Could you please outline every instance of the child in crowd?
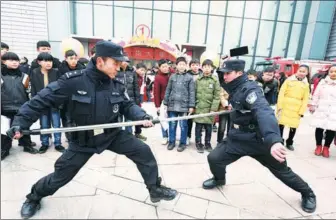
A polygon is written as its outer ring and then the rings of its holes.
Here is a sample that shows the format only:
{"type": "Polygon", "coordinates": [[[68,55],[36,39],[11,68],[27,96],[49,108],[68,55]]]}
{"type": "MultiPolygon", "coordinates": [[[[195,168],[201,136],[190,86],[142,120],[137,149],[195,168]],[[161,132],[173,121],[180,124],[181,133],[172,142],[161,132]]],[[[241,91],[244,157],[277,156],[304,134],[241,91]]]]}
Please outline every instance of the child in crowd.
{"type": "MultiPolygon", "coordinates": [[[[195,83],[193,77],[189,74],[187,74],[186,70],[187,60],[183,57],[179,57],[176,61],[177,68],[177,72],[170,77],[168,83],[164,97],[163,104],[167,106],[168,116],[170,118],[174,117],[185,116],[189,113],[189,114],[193,113],[195,106],[195,83]]],[[[188,127],[187,120],[181,120],[179,122],[181,130],[181,134],[180,143],[177,149],[178,152],[182,152],[186,149],[187,133],[188,127]]],[[[169,122],[169,143],[167,149],[171,150],[175,148],[176,136],[177,121],[172,121],[174,122],[169,122]]]]}
{"type": "MultiPolygon", "coordinates": [[[[213,112],[217,111],[220,103],[220,86],[218,80],[212,74],[214,67],[213,63],[210,59],[203,60],[202,67],[203,73],[196,81],[196,107],[195,114],[200,114],[213,112]]],[[[214,117],[210,116],[211,117],[198,118],[194,119],[195,124],[196,122],[195,134],[196,148],[199,153],[203,153],[204,149],[208,151],[212,151],[211,140],[212,128],[214,117]],[[205,147],[202,143],[202,127],[206,128],[205,129],[205,147]]]]}
{"type": "Polygon", "coordinates": [[[288,78],[283,84],[280,90],[278,98],[277,109],[277,113],[281,135],[283,135],[283,131],[285,126],[289,126],[290,130],[288,138],[286,141],[286,147],[290,150],[294,150],[293,144],[293,140],[297,129],[300,123],[300,120],[303,116],[307,108],[308,101],[310,92],[309,91],[309,84],[307,80],[307,76],[309,73],[309,66],[305,65],[301,65],[297,71],[297,73],[288,78]]]}

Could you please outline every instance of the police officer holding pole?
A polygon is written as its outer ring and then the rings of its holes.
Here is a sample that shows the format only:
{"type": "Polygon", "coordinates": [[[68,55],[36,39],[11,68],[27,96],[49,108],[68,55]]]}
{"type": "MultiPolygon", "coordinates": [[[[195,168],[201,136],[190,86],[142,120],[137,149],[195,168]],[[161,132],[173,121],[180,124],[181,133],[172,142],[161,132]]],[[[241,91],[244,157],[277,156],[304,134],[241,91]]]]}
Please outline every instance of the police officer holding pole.
{"type": "Polygon", "coordinates": [[[316,208],[316,197],[314,193],[307,183],[303,180],[288,167],[286,161],[286,149],[283,145],[283,141],[280,135],[278,124],[273,111],[266,100],[261,89],[255,82],[249,81],[247,76],[244,72],[245,65],[245,61],[236,59],[238,60],[228,60],[223,63],[222,67],[217,70],[222,87],[229,93],[229,102],[234,110],[230,115],[231,122],[231,126],[226,143],[220,143],[208,156],[208,161],[213,178],[206,180],[203,184],[203,189],[211,189],[217,186],[225,185],[226,181],[225,174],[226,166],[244,156],[249,156],[254,158],[267,168],[280,180],[285,184],[302,195],[302,199],[301,206],[304,211],[310,213],[314,212],[316,208]]]}
{"type": "MultiPolygon", "coordinates": [[[[145,120],[143,126],[148,127],[153,126],[152,117],[130,100],[125,91],[124,81],[115,77],[122,61],[126,59],[121,46],[108,41],[101,41],[96,44],[96,53],[85,69],[66,73],[57,81],[50,84],[33,98],[23,105],[14,119],[12,126],[7,132],[9,136],[15,139],[22,137],[22,131],[29,128],[39,118],[41,113],[50,108],[56,108],[67,100],[69,101],[69,111],[76,126],[112,123],[118,121],[119,113],[131,120],[145,120]]],[[[55,163],[55,171],[41,179],[33,185],[31,191],[21,209],[21,217],[26,218],[32,217],[40,207],[41,198],[52,195],[59,189],[72,180],[94,153],[101,153],[106,149],[126,156],[135,163],[143,178],[149,192],[152,203],[162,200],[171,200],[176,197],[177,191],[161,185],[161,179],[158,175],[158,166],[151,149],[144,143],[125,131],[115,128],[101,129],[72,132],[69,147],[55,163]]]]}

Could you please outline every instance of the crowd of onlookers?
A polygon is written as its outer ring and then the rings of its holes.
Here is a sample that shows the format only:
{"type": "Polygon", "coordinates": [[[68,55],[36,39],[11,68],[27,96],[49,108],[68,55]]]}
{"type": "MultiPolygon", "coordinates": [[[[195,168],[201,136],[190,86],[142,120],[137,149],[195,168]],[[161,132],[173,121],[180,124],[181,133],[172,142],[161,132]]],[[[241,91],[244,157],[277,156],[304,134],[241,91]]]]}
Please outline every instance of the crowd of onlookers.
{"type": "MultiPolygon", "coordinates": [[[[141,62],[132,67],[130,59],[121,63],[121,68],[116,77],[124,79],[128,95],[139,107],[145,101],[149,102],[153,101],[159,115],[167,112],[167,118],[213,112],[231,109],[230,98],[227,92],[220,86],[222,80],[218,79],[215,66],[212,60],[206,59],[201,63],[196,58],[187,63],[186,57],[178,57],[175,62],[163,59],[158,61],[151,69],[141,62]]],[[[309,110],[312,114],[312,125],[316,127],[315,135],[316,141],[315,154],[329,157],[329,148],[335,136],[336,126],[336,65],[331,66],[328,72],[314,81],[314,86],[311,93],[310,79],[309,74],[311,69],[306,65],[301,65],[296,73],[288,77],[271,67],[266,68],[263,72],[257,72],[251,69],[246,72],[250,81],[254,81],[258,84],[270,106],[274,106],[275,112],[279,122],[279,128],[282,136],[285,127],[289,127],[289,135],[285,142],[288,149],[294,150],[294,138],[301,119],[309,106],[309,110]]],[[[28,58],[20,57],[9,49],[8,45],[1,43],[1,115],[12,119],[22,105],[50,83],[55,81],[67,72],[84,69],[89,60],[83,58],[79,58],[74,50],[65,51],[63,62],[51,55],[51,47],[48,41],[39,41],[36,46],[38,55],[29,65],[28,58]]],[[[176,146],[176,130],[179,123],[180,135],[177,151],[181,152],[185,150],[194,137],[195,145],[198,152],[212,151],[211,140],[212,132],[217,132],[217,143],[225,141],[224,134],[228,133],[231,127],[229,114],[224,114],[217,117],[207,117],[169,122],[169,129],[162,128],[162,144],[167,146],[167,150],[173,150],[176,146]],[[203,131],[205,134],[204,141],[202,137],[203,131]]],[[[43,113],[39,120],[41,128],[71,126],[71,120],[67,103],[63,103],[59,108],[51,109],[43,113]]],[[[38,151],[28,134],[19,140],[19,145],[23,146],[23,150],[33,154],[46,152],[50,146],[51,135],[41,135],[41,146],[38,151]]],[[[8,156],[12,143],[10,138],[2,133],[1,138],[1,145],[2,159],[8,156]]],[[[65,150],[61,141],[61,133],[54,133],[54,145],[56,150],[61,152],[65,150]]],[[[147,138],[142,133],[141,126],[135,126],[134,135],[145,142],[147,138]]],[[[128,132],[133,133],[133,127],[125,127],[128,132]]],[[[129,119],[120,117],[121,122],[129,119]]],[[[93,57],[95,53],[94,47],[91,52],[93,57]]],[[[69,135],[65,134],[68,141],[69,135]]]]}

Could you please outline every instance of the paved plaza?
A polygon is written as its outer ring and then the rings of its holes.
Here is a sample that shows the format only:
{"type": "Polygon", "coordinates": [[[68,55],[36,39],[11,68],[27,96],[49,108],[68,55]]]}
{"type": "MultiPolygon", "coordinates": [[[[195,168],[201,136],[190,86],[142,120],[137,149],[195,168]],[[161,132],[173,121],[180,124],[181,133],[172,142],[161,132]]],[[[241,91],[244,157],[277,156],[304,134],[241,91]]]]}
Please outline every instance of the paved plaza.
{"type": "MultiPolygon", "coordinates": [[[[255,160],[245,157],[239,160],[227,168],[227,185],[213,190],[204,191],[201,187],[203,180],[212,177],[207,162],[207,153],[201,154],[196,152],[194,139],[186,151],[180,153],[175,150],[169,151],[161,143],[161,131],[158,124],[153,128],[143,130],[143,134],[148,137],[147,142],[150,146],[158,162],[160,175],[163,180],[163,184],[178,190],[179,194],[174,201],[165,201],[155,204],[150,202],[149,195],[140,174],[134,164],[124,156],[107,151],[99,155],[94,155],[72,181],[53,195],[42,200],[42,209],[33,217],[40,219],[92,219],[115,218],[168,219],[195,218],[200,219],[247,218],[282,218],[313,219],[336,218],[336,147],[331,145],[331,157],[327,159],[314,156],[313,152],[315,147],[314,129],[308,125],[311,119],[308,112],[303,119],[295,138],[295,152],[289,152],[288,159],[289,166],[312,186],[317,196],[317,209],[315,213],[309,214],[302,211],[300,207],[300,195],[283,184],[255,160]]],[[[22,148],[18,146],[16,140],[9,156],[1,163],[1,219],[20,218],[20,208],[32,184],[42,177],[53,171],[55,161],[61,154],[52,148],[44,154],[33,155],[23,152],[22,148]]],[[[152,103],[145,103],[144,106],[149,112],[154,113],[154,107],[152,103]]],[[[33,140],[40,146],[39,136],[33,136],[33,140]]],[[[213,133],[212,143],[215,147],[216,133],[213,133]]],[[[64,146],[68,144],[63,140],[64,146]]],[[[285,130],[286,136],[289,130],[285,130]]]]}

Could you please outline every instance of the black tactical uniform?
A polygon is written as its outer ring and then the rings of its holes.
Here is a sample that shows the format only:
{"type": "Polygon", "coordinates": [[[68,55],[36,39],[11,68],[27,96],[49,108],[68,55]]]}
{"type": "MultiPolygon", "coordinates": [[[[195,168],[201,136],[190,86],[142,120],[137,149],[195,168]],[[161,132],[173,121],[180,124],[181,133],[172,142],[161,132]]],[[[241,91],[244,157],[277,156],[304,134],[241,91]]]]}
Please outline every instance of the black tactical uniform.
{"type": "MultiPolygon", "coordinates": [[[[95,59],[92,59],[85,70],[69,72],[65,73],[58,81],[51,83],[23,106],[15,117],[12,128],[7,133],[13,137],[14,132],[24,129],[28,129],[39,117],[41,112],[52,107],[56,108],[67,100],[69,101],[69,109],[72,119],[76,126],[110,123],[116,122],[120,113],[132,120],[139,120],[152,119],[149,115],[133,102],[126,96],[124,81],[119,79],[112,80],[105,74],[97,69],[95,63],[95,59]]],[[[52,195],[60,188],[72,180],[77,173],[81,169],[94,153],[100,153],[107,149],[119,154],[125,155],[134,162],[139,170],[150,193],[150,196],[153,202],[159,202],[161,199],[170,200],[176,197],[177,192],[173,190],[160,185],[161,180],[158,176],[158,169],[156,161],[153,154],[148,145],[139,140],[132,135],[120,129],[100,129],[98,130],[93,130],[73,132],[68,148],[55,163],[55,171],[34,184],[21,210],[22,217],[29,217],[33,216],[40,206],[40,200],[44,197],[52,195]]],[[[121,62],[124,58],[122,47],[110,42],[105,41],[97,42],[96,49],[96,57],[109,57],[121,62]]]]}
{"type": "MultiPolygon", "coordinates": [[[[316,199],[312,190],[304,180],[303,180],[288,167],[286,161],[282,163],[278,161],[270,154],[271,148],[274,144],[283,142],[279,132],[278,124],[273,111],[264,97],[262,89],[254,82],[249,81],[245,73],[229,83],[222,83],[223,88],[229,93],[229,102],[235,111],[230,114],[231,126],[226,143],[220,143],[208,156],[208,160],[211,172],[213,173],[214,177],[208,180],[203,183],[203,188],[210,189],[218,185],[225,185],[225,174],[226,166],[244,156],[250,156],[257,160],[264,166],[268,168],[275,176],[292,189],[302,194],[302,207],[304,211],[313,212],[316,206],[316,199]]],[[[241,60],[229,60],[224,63],[222,68],[218,70],[220,80],[223,81],[223,74],[235,71],[244,71],[245,61],[241,60]]]]}

